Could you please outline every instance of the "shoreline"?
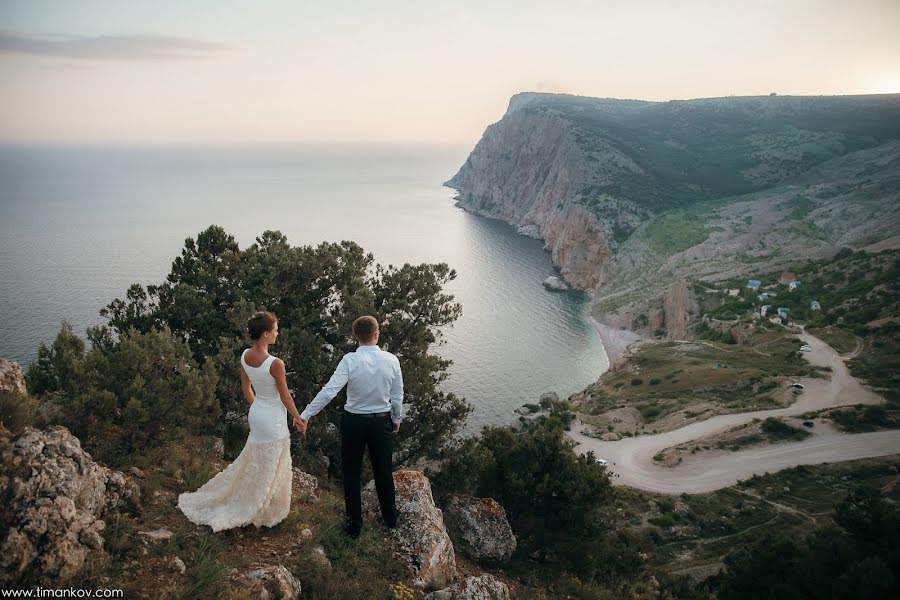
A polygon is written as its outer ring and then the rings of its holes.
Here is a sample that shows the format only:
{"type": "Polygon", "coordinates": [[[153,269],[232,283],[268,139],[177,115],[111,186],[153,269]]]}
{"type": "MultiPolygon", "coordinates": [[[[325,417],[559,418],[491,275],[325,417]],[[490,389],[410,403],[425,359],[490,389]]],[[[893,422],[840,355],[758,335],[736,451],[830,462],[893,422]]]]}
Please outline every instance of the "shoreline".
{"type": "Polygon", "coordinates": [[[631,331],[627,330],[614,329],[605,324],[598,322],[589,312],[589,308],[586,308],[586,316],[588,321],[601,338],[601,342],[607,357],[608,364],[607,371],[612,370],[622,359],[627,349],[632,343],[641,339],[639,335],[631,331]]]}

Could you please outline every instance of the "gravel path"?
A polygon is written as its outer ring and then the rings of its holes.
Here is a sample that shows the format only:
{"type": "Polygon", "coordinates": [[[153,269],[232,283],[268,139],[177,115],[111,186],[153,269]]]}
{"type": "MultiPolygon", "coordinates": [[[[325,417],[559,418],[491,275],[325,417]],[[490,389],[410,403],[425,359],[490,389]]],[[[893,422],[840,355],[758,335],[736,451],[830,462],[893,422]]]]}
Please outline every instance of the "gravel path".
{"type": "Polygon", "coordinates": [[[579,422],[568,435],[578,444],[575,450],[582,454],[592,450],[597,457],[606,459],[614,476],[614,483],[662,493],[700,493],[727,487],[752,476],[795,466],[835,462],[900,453],[900,431],[884,431],[861,434],[843,434],[832,431],[817,434],[801,442],[784,443],[732,452],[708,453],[687,456],[682,463],[674,467],[664,467],[653,462],[653,456],[667,448],[718,433],[758,418],[793,416],[809,411],[845,405],[882,403],[882,398],[863,387],[850,373],[840,356],[821,340],[805,332],[799,337],[812,347],[812,352],[804,354],[813,365],[831,367],[831,379],[805,378],[800,380],[805,388],[794,404],[786,408],[717,416],[676,430],[654,435],[644,435],[613,442],[607,442],[581,435],[579,422]]]}

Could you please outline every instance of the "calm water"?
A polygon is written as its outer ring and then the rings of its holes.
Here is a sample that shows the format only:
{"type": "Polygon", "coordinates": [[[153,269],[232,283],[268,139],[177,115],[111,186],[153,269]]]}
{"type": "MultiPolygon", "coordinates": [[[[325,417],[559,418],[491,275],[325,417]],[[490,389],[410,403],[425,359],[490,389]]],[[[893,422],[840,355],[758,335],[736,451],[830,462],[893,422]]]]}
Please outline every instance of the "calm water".
{"type": "Polygon", "coordinates": [[[294,246],[347,239],[357,241],[382,264],[446,262],[459,273],[449,290],[463,306],[463,316],[446,332],[440,353],[454,361],[446,389],[462,395],[475,405],[469,430],[486,423],[509,423],[513,409],[551,389],[565,396],[593,382],[608,365],[600,341],[583,316],[585,296],[547,293],[540,284],[554,270],[540,242],[516,235],[509,225],[469,214],[453,206],[453,191],[441,186],[465,160],[469,147],[247,146],[222,147],[21,148],[0,147],[0,355],[28,365],[41,342],[51,342],[63,318],[71,321],[82,334],[87,326],[103,322],[97,311],[125,291],[128,284],[161,282],[186,239],[212,224],[222,225],[244,248],[266,229],[280,229],[294,246]]]}

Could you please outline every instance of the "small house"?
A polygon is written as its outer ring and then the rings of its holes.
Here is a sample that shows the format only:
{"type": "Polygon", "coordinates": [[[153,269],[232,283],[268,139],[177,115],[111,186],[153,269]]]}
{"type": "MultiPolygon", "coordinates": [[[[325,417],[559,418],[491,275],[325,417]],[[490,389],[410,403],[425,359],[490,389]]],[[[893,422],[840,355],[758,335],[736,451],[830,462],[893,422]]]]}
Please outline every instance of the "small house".
{"type": "Polygon", "coordinates": [[[761,318],[761,313],[757,311],[754,311],[752,314],[752,319],[756,320],[761,318]]]}
{"type": "Polygon", "coordinates": [[[735,297],[739,295],[740,290],[738,289],[727,289],[726,292],[728,296],[735,297]]]}
{"type": "Polygon", "coordinates": [[[765,305],[761,306],[760,311],[761,316],[766,316],[766,315],[768,311],[771,307],[771,305],[765,305]]]}
{"type": "Polygon", "coordinates": [[[789,282],[789,291],[792,291],[800,287],[801,282],[798,280],[793,281],[789,282]]]}
{"type": "Polygon", "coordinates": [[[779,317],[784,319],[788,318],[790,310],[791,309],[784,307],[780,307],[777,309],[777,313],[779,317]]]}
{"type": "Polygon", "coordinates": [[[781,324],[782,322],[781,318],[776,314],[774,314],[768,317],[770,318],[768,319],[770,323],[781,324]]]}
{"type": "Polygon", "coordinates": [[[821,306],[819,302],[814,300],[810,302],[810,310],[821,310],[821,306]]]}
{"type": "Polygon", "coordinates": [[[758,300],[761,302],[766,300],[769,296],[769,294],[764,292],[758,295],[758,300]]]}
{"type": "Polygon", "coordinates": [[[760,287],[761,283],[759,280],[749,279],[747,283],[746,287],[752,290],[756,290],[760,287]]]}
{"type": "Polygon", "coordinates": [[[779,280],[780,284],[788,284],[793,281],[797,279],[796,273],[786,271],[782,273],[782,274],[779,280]]]}

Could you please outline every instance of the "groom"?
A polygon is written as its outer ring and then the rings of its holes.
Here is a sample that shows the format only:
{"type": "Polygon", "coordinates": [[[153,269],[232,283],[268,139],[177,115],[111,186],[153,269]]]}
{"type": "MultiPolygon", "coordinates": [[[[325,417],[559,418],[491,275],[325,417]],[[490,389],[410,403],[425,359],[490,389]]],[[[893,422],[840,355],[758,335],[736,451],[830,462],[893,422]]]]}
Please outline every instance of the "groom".
{"type": "Polygon", "coordinates": [[[361,472],[364,449],[368,445],[381,512],[388,527],[396,527],[395,489],[392,474],[392,437],[399,432],[402,411],[403,383],[399,361],[396,356],[378,348],[379,330],[377,320],[371,316],[363,316],[353,321],[352,332],[359,345],[356,351],[344,355],[331,378],[301,414],[300,431],[305,434],[309,419],[322,410],[346,384],[347,398],[341,423],[342,451],[342,463],[347,521],[346,530],[352,538],[358,537],[362,526],[361,501],[361,472]]]}

